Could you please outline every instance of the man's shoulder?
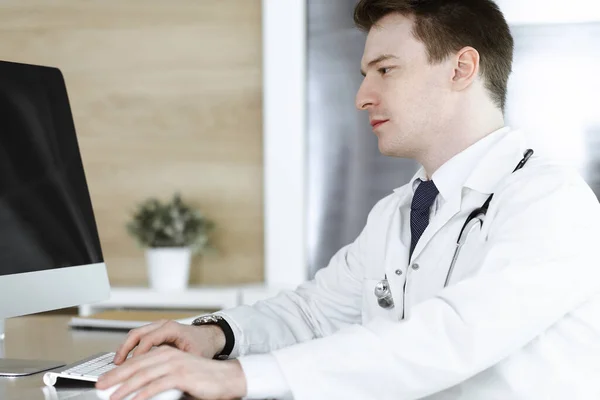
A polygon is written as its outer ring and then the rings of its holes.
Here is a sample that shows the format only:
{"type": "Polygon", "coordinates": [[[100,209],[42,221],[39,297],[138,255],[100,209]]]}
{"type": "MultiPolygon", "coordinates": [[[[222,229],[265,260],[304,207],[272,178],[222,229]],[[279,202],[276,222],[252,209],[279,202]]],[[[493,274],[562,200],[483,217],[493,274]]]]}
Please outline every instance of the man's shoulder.
{"type": "Polygon", "coordinates": [[[497,189],[495,197],[502,197],[506,200],[519,202],[527,199],[531,196],[535,197],[550,196],[562,196],[567,195],[578,198],[578,203],[582,200],[589,204],[599,202],[589,185],[575,166],[559,159],[541,155],[543,156],[532,157],[524,167],[508,176],[497,189]]]}
{"type": "Polygon", "coordinates": [[[577,169],[571,164],[565,161],[549,156],[542,155],[532,157],[523,168],[513,173],[506,181],[506,187],[516,183],[522,183],[526,181],[544,181],[548,180],[557,183],[566,183],[583,185],[587,186],[587,184],[577,169]]]}

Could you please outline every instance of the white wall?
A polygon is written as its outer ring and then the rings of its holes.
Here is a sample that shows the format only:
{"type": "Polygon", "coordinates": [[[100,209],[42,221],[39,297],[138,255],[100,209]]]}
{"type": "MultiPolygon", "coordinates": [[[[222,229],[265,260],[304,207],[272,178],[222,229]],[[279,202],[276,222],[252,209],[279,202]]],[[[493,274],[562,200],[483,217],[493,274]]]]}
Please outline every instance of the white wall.
{"type": "Polygon", "coordinates": [[[589,22],[596,22],[600,21],[600,1],[596,0],[574,0],[564,1],[542,0],[496,0],[496,2],[503,12],[509,24],[513,25],[534,24],[580,23],[589,22]]]}
{"type": "Polygon", "coordinates": [[[263,104],[265,211],[265,284],[274,287],[295,287],[307,278],[305,219],[305,171],[306,45],[306,0],[263,0],[263,71],[264,93],[263,104]]]}

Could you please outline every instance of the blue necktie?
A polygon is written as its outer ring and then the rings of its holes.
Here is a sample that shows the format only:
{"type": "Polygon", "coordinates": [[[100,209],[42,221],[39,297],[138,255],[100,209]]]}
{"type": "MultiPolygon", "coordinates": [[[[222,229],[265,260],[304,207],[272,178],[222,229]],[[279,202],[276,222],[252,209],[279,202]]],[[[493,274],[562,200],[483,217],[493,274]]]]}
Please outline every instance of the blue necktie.
{"type": "Polygon", "coordinates": [[[414,194],[411,206],[411,215],[410,219],[411,227],[411,243],[409,259],[412,255],[414,249],[419,239],[429,223],[429,219],[430,209],[435,199],[439,192],[433,181],[429,180],[430,181],[421,181],[414,194]]]}

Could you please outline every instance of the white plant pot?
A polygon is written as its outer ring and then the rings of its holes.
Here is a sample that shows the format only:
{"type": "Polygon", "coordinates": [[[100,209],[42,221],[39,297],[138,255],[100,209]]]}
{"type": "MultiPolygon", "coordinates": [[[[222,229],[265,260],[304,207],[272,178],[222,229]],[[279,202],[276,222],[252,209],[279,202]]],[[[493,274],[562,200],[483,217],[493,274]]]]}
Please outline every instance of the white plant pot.
{"type": "Polygon", "coordinates": [[[184,290],[188,287],[189,275],[191,260],[191,249],[187,248],[150,248],[146,250],[146,258],[148,269],[149,284],[151,289],[163,292],[184,290]]]}

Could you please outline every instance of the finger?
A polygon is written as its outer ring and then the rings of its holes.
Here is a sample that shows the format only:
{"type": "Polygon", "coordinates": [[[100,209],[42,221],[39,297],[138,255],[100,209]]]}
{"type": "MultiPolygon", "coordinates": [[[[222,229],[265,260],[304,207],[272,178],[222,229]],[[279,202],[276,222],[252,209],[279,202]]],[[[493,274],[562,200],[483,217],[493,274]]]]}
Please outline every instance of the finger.
{"type": "MultiPolygon", "coordinates": [[[[158,364],[154,364],[146,368],[139,370],[138,373],[128,379],[114,394],[114,399],[121,399],[132,393],[141,389],[141,391],[160,378],[167,377],[171,375],[175,376],[172,363],[166,362],[158,364]]],[[[173,388],[174,387],[169,387],[162,391],[173,388]]]]}
{"type": "Polygon", "coordinates": [[[152,349],[152,347],[175,342],[177,339],[177,326],[178,324],[173,321],[167,321],[157,329],[149,333],[142,337],[133,353],[133,357],[135,357],[146,353],[152,349]]]}
{"type": "Polygon", "coordinates": [[[117,364],[121,363],[126,358],[129,353],[139,342],[142,337],[150,332],[155,330],[161,327],[166,321],[158,321],[148,325],[138,328],[131,330],[128,334],[126,339],[119,347],[116,352],[113,362],[117,364]]]}
{"type": "Polygon", "coordinates": [[[170,356],[168,355],[169,351],[168,347],[160,349],[135,358],[130,358],[120,366],[109,371],[99,377],[95,388],[101,389],[105,389],[127,380],[140,371],[146,368],[166,362],[170,356]]]}

